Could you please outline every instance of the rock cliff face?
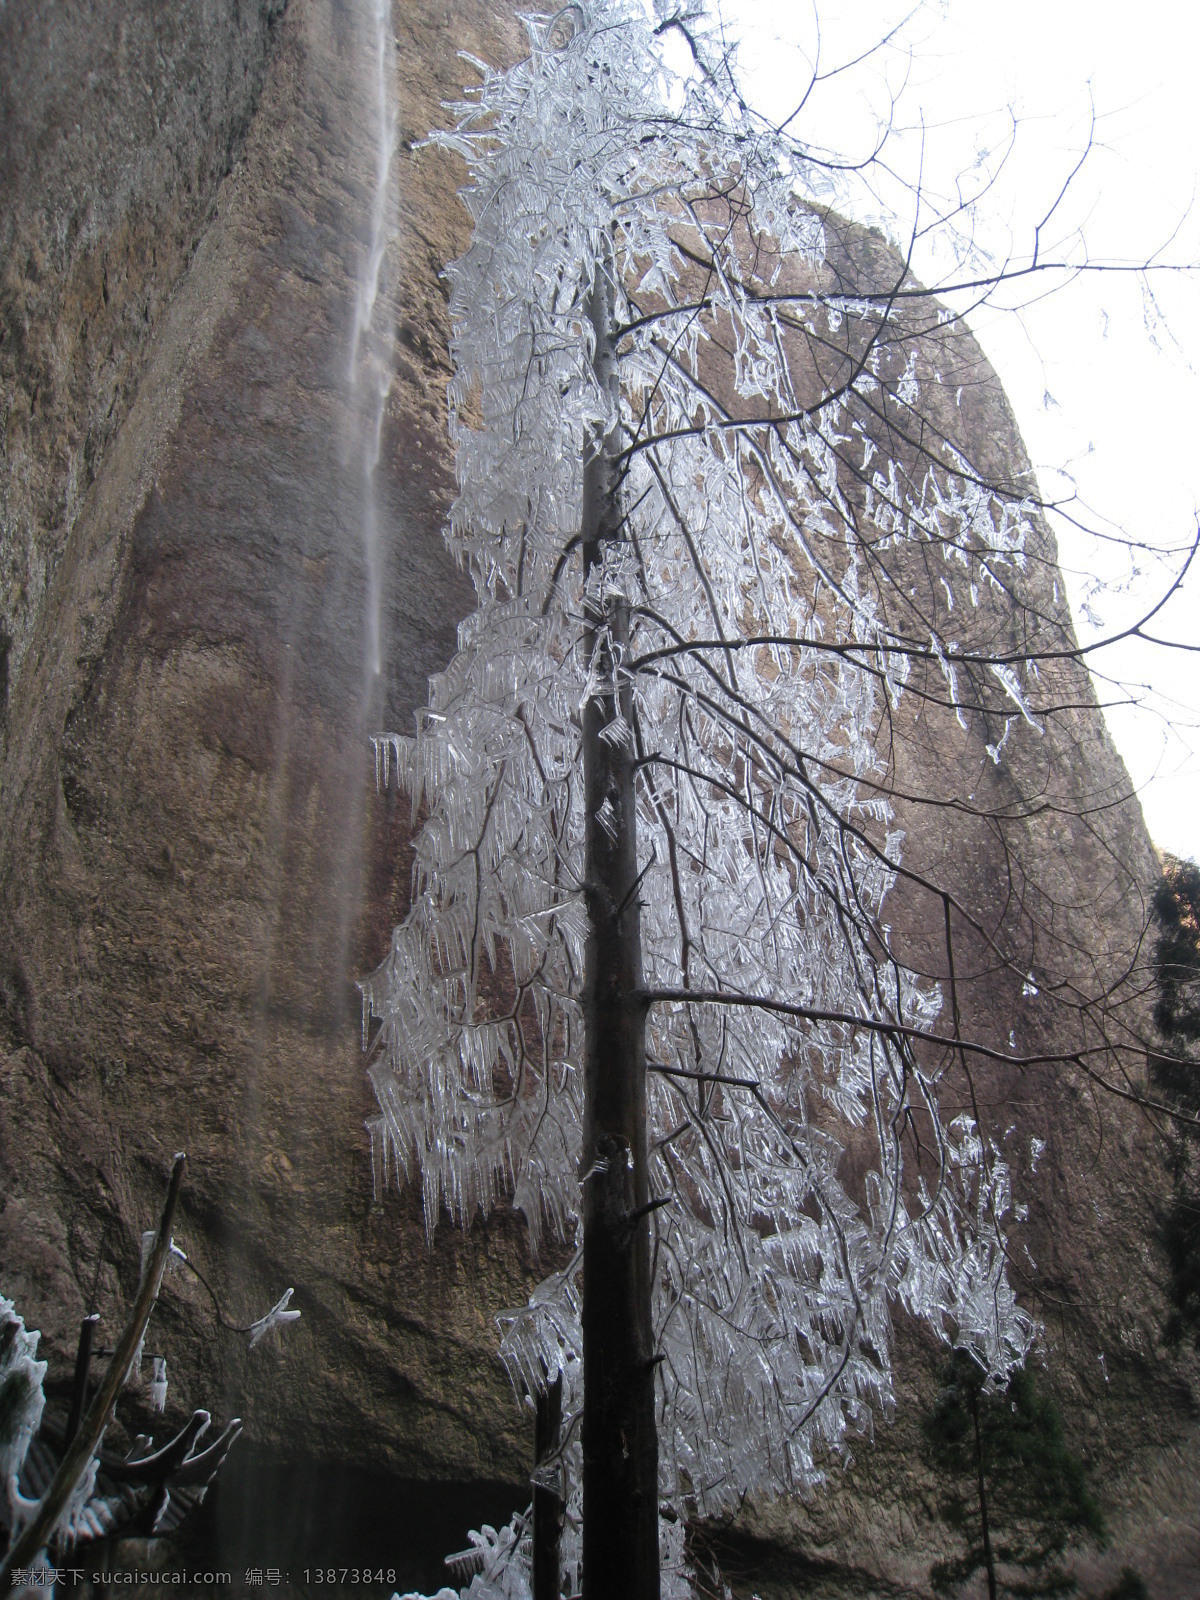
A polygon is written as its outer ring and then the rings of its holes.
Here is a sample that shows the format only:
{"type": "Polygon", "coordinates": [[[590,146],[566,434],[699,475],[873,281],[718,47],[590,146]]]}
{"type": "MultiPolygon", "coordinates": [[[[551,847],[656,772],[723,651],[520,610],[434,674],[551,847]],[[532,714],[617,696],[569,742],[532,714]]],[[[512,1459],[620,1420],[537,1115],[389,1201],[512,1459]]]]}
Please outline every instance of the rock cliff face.
{"type": "MultiPolygon", "coordinates": [[[[294,5],[284,19],[265,11],[249,41],[224,11],[199,7],[189,55],[114,67],[116,97],[137,100],[142,72],[169,109],[164,133],[109,125],[76,157],[54,140],[57,109],[80,98],[96,55],[89,39],[62,41],[41,116],[9,158],[24,200],[10,227],[49,230],[68,191],[97,193],[86,259],[66,256],[43,304],[10,299],[4,327],[11,481],[26,474],[30,509],[5,526],[6,572],[32,550],[46,577],[13,606],[4,769],[5,1080],[3,1258],[9,1291],[36,1311],[55,1368],[63,1363],[94,1280],[105,1318],[118,1316],[166,1159],[181,1146],[191,1157],[181,1235],[242,1323],[294,1281],[306,1314],[286,1366],[263,1376],[186,1288],[176,1329],[180,1399],[245,1410],[276,1448],[360,1454],[411,1475],[513,1477],[524,1454],[521,1425],[492,1355],[491,1310],[523,1296],[529,1264],[504,1224],[427,1252],[419,1214],[409,1200],[372,1202],[354,976],[378,958],[407,887],[403,821],[375,802],[366,728],[408,721],[469,600],[437,537],[448,483],[440,413],[446,327],[436,269],[462,238],[451,173],[405,155],[405,213],[394,249],[402,295],[392,308],[399,348],[379,492],[393,547],[385,591],[391,652],[384,693],[365,697],[363,485],[346,443],[353,416],[347,378],[357,283],[369,245],[375,173],[372,7],[294,5]],[[97,450],[90,486],[19,420],[51,405],[30,351],[69,345],[77,275],[111,281],[126,248],[154,327],[120,349],[130,394],[97,450]],[[236,45],[242,94],[222,103],[211,80],[236,45]],[[197,197],[183,208],[177,171],[198,166],[197,197]]],[[[406,148],[455,86],[457,44],[485,43],[485,12],[452,35],[442,15],[405,7],[399,51],[406,148]]],[[[65,437],[92,436],[111,403],[83,342],[75,382],[53,393],[65,437]]],[[[8,9],[7,97],[15,105],[47,46],[8,9]]],[[[96,30],[153,36],[159,7],[114,7],[96,30]]],[[[117,305],[95,337],[117,347],[129,320],[117,305]]]]}
{"type": "Polygon", "coordinates": [[[5,50],[0,74],[1,314],[5,333],[0,369],[4,392],[5,474],[0,490],[4,564],[0,571],[5,629],[0,689],[18,673],[66,541],[103,457],[129,411],[159,319],[209,220],[216,190],[237,156],[261,91],[269,44],[283,0],[263,0],[261,5],[208,4],[175,8],[88,8],[65,25],[53,6],[9,6],[0,22],[5,50]]]}
{"type": "MultiPolygon", "coordinates": [[[[237,1322],[255,1317],[291,1282],[304,1315],[274,1355],[219,1333],[204,1291],[178,1275],[154,1321],[175,1380],[172,1405],[241,1412],[263,1458],[351,1463],[399,1478],[522,1483],[531,1440],[495,1360],[494,1312],[522,1300],[539,1268],[512,1218],[438,1235],[431,1251],[412,1195],[372,1195],[355,977],[378,960],[408,895],[408,810],[375,793],[365,735],[379,726],[407,728],[471,598],[440,544],[451,476],[444,424],[447,321],[439,270],[467,238],[451,162],[415,146],[464,77],[457,50],[501,60],[519,44],[513,13],[495,0],[395,4],[398,200],[384,281],[395,364],[374,491],[386,548],[382,580],[383,674],[370,675],[364,649],[369,580],[349,366],[357,287],[371,242],[375,173],[373,6],[364,0],[96,4],[84,14],[13,0],[0,13],[0,371],[3,387],[0,847],[0,1175],[0,1285],[43,1335],[54,1382],[66,1383],[77,1320],[94,1301],[110,1334],[132,1293],[139,1230],[150,1225],[173,1150],[190,1154],[179,1236],[237,1322]]],[[[1158,1157],[1148,1129],[1065,1074],[985,1079],[989,1097],[1049,1140],[1039,1171],[1013,1161],[1032,1214],[1014,1265],[1045,1328],[1046,1360],[1075,1444],[1095,1462],[1115,1537],[1083,1572],[1092,1592],[1125,1560],[1141,1567],[1157,1596],[1186,1596],[1200,1557],[1193,1496],[1180,1491],[1198,1462],[1195,1411],[1183,1369],[1164,1360],[1150,1227],[1158,1157]]],[[[1063,802],[999,829],[958,812],[908,817],[907,861],[938,872],[1015,927],[1030,907],[1078,960],[1135,946],[1154,860],[1135,806],[1078,821],[1079,799],[1122,788],[1119,760],[1078,712],[1061,717],[1011,778],[983,756],[984,733],[923,712],[904,745],[897,786],[916,789],[934,769],[950,793],[1003,798],[1010,782],[1063,802]]],[[[916,1462],[916,1417],[933,1384],[930,1351],[899,1330],[908,1401],[897,1424],[814,1504],[754,1510],[734,1541],[759,1593],[924,1593],[929,1563],[945,1545],[933,1485],[916,1462]]],[[[1037,1049],[1053,1025],[1027,1000],[985,976],[963,1001],[992,1035],[1037,1049]]],[[[974,433],[1016,471],[1025,459],[1005,403],[988,375],[970,390],[974,433]]],[[[898,897],[894,917],[915,953],[937,938],[924,911],[898,897]]],[[[846,244],[844,270],[870,271],[870,236],[846,244]]],[[[1067,673],[1064,700],[1091,693],[1067,673]]]]}

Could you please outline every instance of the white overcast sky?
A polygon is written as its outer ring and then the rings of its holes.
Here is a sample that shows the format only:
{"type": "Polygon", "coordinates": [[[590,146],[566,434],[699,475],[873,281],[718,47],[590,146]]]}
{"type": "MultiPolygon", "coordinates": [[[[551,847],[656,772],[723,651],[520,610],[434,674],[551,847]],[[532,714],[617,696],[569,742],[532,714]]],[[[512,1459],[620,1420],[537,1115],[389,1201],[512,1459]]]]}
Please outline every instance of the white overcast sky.
{"type": "MultiPolygon", "coordinates": [[[[830,148],[862,154],[888,97],[881,85],[906,85],[896,114],[899,164],[915,171],[922,123],[925,182],[936,191],[1004,143],[1010,106],[1019,120],[1016,145],[1001,181],[979,206],[980,225],[993,252],[1027,254],[1031,227],[1048,211],[1085,143],[1093,105],[1096,146],[1046,236],[1049,244],[1081,225],[1093,260],[1143,261],[1161,247],[1163,260],[1200,262],[1200,121],[1195,84],[1200,50],[1200,8],[1175,0],[930,0],[918,10],[892,0],[820,0],[822,69],[845,63],[909,16],[898,44],[814,93],[795,131],[830,148]]],[[[1151,276],[1154,304],[1148,305],[1136,277],[1083,278],[1011,316],[982,311],[969,319],[1010,395],[1046,499],[1076,489],[1086,521],[1118,527],[1153,546],[1186,546],[1193,537],[1200,500],[1200,272],[1194,277],[1151,276]]],[[[1124,682],[1124,691],[1102,678],[1097,685],[1102,703],[1126,698],[1129,684],[1145,685],[1143,710],[1116,707],[1105,714],[1141,797],[1154,842],[1178,855],[1200,855],[1200,655],[1135,646],[1094,656],[1093,667],[1124,682]]],[[[816,34],[812,6],[788,0],[723,0],[722,13],[742,41],[741,62],[753,99],[773,116],[787,115],[807,79],[816,34]]],[[[1168,580],[1162,567],[1147,570],[1132,591],[1099,593],[1089,599],[1099,630],[1083,614],[1089,580],[1122,571],[1112,548],[1078,536],[1059,518],[1055,530],[1082,637],[1103,636],[1134,620],[1168,580]]],[[[1156,620],[1159,633],[1200,643],[1200,570],[1192,569],[1187,587],[1156,620]]],[[[947,263],[926,251],[915,263],[925,281],[935,281],[947,263]]]]}

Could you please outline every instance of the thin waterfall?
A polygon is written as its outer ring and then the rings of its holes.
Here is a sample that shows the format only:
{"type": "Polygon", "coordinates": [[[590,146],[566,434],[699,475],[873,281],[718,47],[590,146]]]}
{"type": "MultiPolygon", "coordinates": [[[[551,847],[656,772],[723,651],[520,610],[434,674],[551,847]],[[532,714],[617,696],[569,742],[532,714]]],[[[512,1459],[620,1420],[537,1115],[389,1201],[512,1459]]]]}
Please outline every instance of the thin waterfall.
{"type": "Polygon", "coordinates": [[[392,164],[396,141],[397,119],[391,64],[391,0],[363,0],[368,15],[372,57],[368,78],[370,107],[375,133],[375,178],[371,215],[370,248],[358,278],[348,369],[351,428],[351,459],[361,472],[363,546],[366,574],[365,661],[368,684],[382,672],[382,555],[380,520],[375,478],[380,455],[383,417],[394,374],[394,347],[385,273],[388,247],[395,235],[392,189],[392,164]]]}

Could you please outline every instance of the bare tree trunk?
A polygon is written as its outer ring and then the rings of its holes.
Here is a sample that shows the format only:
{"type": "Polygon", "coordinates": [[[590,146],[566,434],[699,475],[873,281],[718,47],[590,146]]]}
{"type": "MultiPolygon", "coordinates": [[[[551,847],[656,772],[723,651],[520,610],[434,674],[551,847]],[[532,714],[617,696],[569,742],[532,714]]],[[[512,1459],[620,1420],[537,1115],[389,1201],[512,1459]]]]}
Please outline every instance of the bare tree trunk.
{"type": "MultiPolygon", "coordinates": [[[[646,1113],[645,1028],[637,877],[633,740],[600,737],[618,715],[632,726],[631,695],[620,665],[628,646],[628,605],[621,597],[592,592],[587,605],[586,649],[603,681],[584,707],[582,736],[586,819],[586,888],[589,918],[584,997],[585,1093],[583,1133],[584,1235],[583,1592],[586,1600],[659,1600],[657,1447],[651,1314],[646,1113]]],[[[585,441],[582,536],[585,574],[594,576],[608,546],[624,538],[617,495],[619,432],[615,420],[606,436],[585,441]]],[[[598,265],[589,308],[595,335],[594,370],[618,413],[611,257],[598,265]]]]}
{"type": "Polygon", "coordinates": [[[69,1445],[77,1432],[84,1413],[94,1337],[99,1320],[98,1315],[94,1312],[81,1320],[73,1384],[72,1398],[64,1435],[64,1446],[69,1445]]]}
{"type": "MultiPolygon", "coordinates": [[[[559,1494],[535,1481],[533,1490],[532,1571],[532,1600],[559,1600],[561,1589],[560,1545],[564,1506],[559,1494]]],[[[558,1448],[561,1418],[562,1377],[560,1372],[546,1389],[535,1395],[535,1462],[538,1466],[558,1448]]]]}
{"type": "Polygon", "coordinates": [[[982,1537],[988,1584],[989,1600],[997,1600],[997,1583],[993,1553],[991,1544],[987,1505],[977,1387],[971,1387],[970,1398],[974,1427],[978,1493],[981,1518],[982,1537]]]}

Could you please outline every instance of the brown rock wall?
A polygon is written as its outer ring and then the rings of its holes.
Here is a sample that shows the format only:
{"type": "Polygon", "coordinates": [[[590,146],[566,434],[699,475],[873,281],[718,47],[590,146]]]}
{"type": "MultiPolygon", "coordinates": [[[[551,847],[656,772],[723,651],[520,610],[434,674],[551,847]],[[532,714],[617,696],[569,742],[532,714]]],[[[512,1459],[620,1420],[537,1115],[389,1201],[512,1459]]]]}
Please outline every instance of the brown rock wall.
{"type": "Polygon", "coordinates": [[[94,478],[133,401],[154,330],[210,218],[218,185],[237,157],[261,90],[273,29],[286,0],[243,6],[224,0],[165,7],[146,3],[73,8],[68,27],[59,6],[23,0],[0,11],[0,481],[0,729],[7,686],[17,676],[63,548],[94,478]]]}
{"type": "MultiPolygon", "coordinates": [[[[305,1313],[285,1356],[247,1361],[239,1341],[220,1338],[199,1290],[173,1283],[180,1310],[160,1313],[178,1403],[246,1412],[258,1441],[442,1478],[514,1476],[525,1454],[521,1423],[494,1357],[493,1310],[523,1299],[532,1264],[506,1219],[428,1250],[413,1198],[371,1201],[355,975],[379,957],[408,892],[392,804],[374,801],[366,732],[379,722],[407,724],[470,599],[443,552],[438,529],[448,493],[440,380],[428,351],[445,349],[444,302],[435,275],[463,223],[445,204],[454,177],[426,160],[412,185],[392,254],[400,343],[425,363],[403,367],[385,423],[379,510],[392,547],[385,588],[386,635],[397,642],[381,683],[368,683],[363,651],[363,487],[346,442],[354,421],[346,374],[357,277],[369,240],[374,171],[369,7],[295,3],[279,23],[253,126],[185,275],[174,285],[148,255],[141,263],[164,302],[128,413],[65,535],[11,686],[0,885],[12,1120],[5,1132],[4,1270],[32,1307],[59,1376],[95,1273],[105,1320],[117,1316],[170,1152],[186,1147],[191,1163],[180,1233],[238,1321],[257,1315],[290,1282],[305,1313]]],[[[419,62],[410,41],[430,18],[407,6],[399,89],[409,114],[453,88],[454,40],[440,27],[419,62]]],[[[62,404],[86,409],[87,381],[62,404]]],[[[47,210],[63,203],[48,179],[47,210]]],[[[208,105],[211,84],[188,85],[208,105]]]]}

